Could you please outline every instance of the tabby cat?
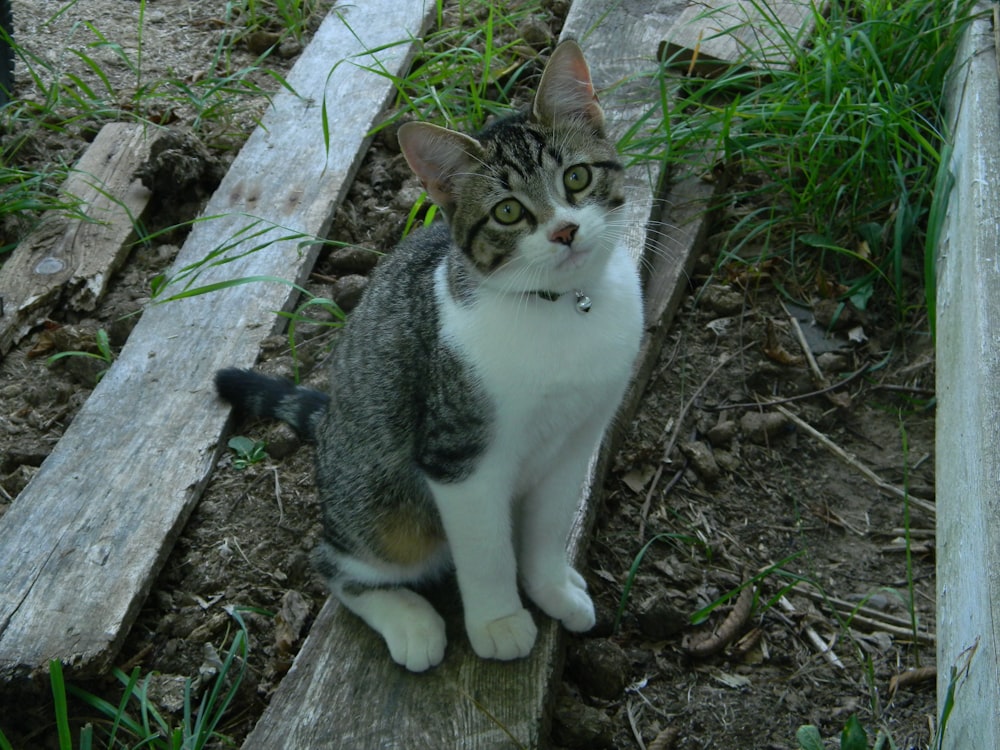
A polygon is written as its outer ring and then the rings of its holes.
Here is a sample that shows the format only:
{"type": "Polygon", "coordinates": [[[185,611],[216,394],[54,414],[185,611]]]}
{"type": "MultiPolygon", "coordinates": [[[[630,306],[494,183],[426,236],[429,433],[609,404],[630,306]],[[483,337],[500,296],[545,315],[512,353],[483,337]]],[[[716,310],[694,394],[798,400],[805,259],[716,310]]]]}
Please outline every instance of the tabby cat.
{"type": "Polygon", "coordinates": [[[398,132],[405,158],[448,220],[411,235],[377,267],[361,303],[351,315],[335,346],[329,396],[246,370],[224,369],[215,376],[218,393],[245,414],[285,419],[316,444],[316,480],[324,521],[324,538],[317,552],[318,568],[339,600],[383,637],[394,660],[412,671],[423,671],[441,662],[446,646],[445,623],[431,604],[411,587],[454,570],[462,598],[466,632],[480,657],[509,660],[529,654],[537,629],[519,594],[519,582],[532,602],[573,632],[592,628],[596,614],[583,577],[567,562],[567,542],[590,458],[613,417],[629,381],[643,326],[638,269],[622,244],[623,168],[605,132],[604,119],[582,51],[570,40],[553,50],[530,110],[500,119],[472,137],[426,123],[407,123],[398,132]]]}

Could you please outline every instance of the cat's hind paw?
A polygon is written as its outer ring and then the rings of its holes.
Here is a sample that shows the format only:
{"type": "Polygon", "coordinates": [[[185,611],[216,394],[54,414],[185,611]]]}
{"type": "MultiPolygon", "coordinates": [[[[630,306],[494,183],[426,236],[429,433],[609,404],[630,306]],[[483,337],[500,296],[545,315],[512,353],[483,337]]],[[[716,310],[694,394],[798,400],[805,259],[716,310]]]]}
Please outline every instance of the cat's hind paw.
{"type": "Polygon", "coordinates": [[[340,587],[336,594],[345,606],[359,616],[383,638],[394,661],[410,671],[421,672],[439,664],[443,659],[447,640],[444,620],[426,599],[407,588],[374,589],[352,594],[340,587]]]}
{"type": "Polygon", "coordinates": [[[529,612],[522,608],[513,614],[479,624],[468,623],[467,629],[471,644],[476,654],[482,658],[505,660],[511,660],[527,656],[533,647],[537,634],[537,629],[529,612]]]}
{"type": "Polygon", "coordinates": [[[408,617],[384,626],[381,633],[395,662],[412,672],[422,672],[439,664],[443,659],[447,642],[444,621],[436,612],[429,608],[425,611],[411,611],[408,617]]]}

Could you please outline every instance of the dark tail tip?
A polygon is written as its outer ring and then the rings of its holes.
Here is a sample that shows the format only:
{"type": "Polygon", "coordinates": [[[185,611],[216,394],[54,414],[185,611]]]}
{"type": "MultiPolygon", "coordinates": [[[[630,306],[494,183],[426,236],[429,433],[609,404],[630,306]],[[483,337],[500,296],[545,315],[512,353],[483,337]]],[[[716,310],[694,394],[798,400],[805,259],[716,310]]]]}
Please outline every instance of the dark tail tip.
{"type": "Polygon", "coordinates": [[[329,397],[321,392],[297,386],[287,379],[269,376],[250,370],[235,368],[228,368],[217,371],[214,379],[216,390],[220,397],[229,402],[240,417],[260,417],[280,419],[288,423],[306,440],[315,440],[316,427],[329,402],[329,397]]]}

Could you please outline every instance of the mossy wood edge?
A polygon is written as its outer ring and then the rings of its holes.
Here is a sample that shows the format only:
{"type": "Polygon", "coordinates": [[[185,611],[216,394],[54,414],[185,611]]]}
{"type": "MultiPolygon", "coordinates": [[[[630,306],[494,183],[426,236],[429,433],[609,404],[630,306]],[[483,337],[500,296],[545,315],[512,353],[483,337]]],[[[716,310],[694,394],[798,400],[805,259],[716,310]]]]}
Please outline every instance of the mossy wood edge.
{"type": "Polygon", "coordinates": [[[824,11],[826,3],[815,3],[808,0],[770,0],[765,3],[724,0],[706,0],[689,5],[666,35],[659,57],[678,65],[685,64],[701,75],[716,75],[728,68],[743,65],[764,71],[777,67],[787,67],[798,50],[789,48],[785,34],[792,35],[802,46],[814,30],[816,14],[824,11]]]}
{"type": "Polygon", "coordinates": [[[159,136],[159,131],[134,123],[107,123],[98,133],[65,181],[60,192],[62,199],[71,205],[75,203],[80,216],[68,216],[54,210],[20,243],[0,269],[0,291],[4,312],[0,317],[0,359],[32,329],[44,321],[60,301],[75,310],[92,310],[104,294],[111,278],[127,257],[135,237],[134,222],[142,216],[151,195],[135,174],[148,158],[151,145],[159,136]]]}
{"type": "MultiPolygon", "coordinates": [[[[262,340],[275,329],[275,311],[288,308],[296,294],[286,284],[254,284],[148,307],[124,348],[43,465],[0,522],[0,680],[46,670],[52,658],[74,668],[77,677],[101,673],[109,667],[213,469],[230,412],[213,394],[213,371],[223,366],[252,366],[262,340]]],[[[273,242],[265,249],[203,272],[197,285],[250,276],[271,276],[299,282],[309,273],[316,252],[301,238],[325,235],[369,142],[368,135],[392,92],[389,79],[361,68],[375,63],[365,51],[385,47],[374,55],[390,74],[401,74],[408,66],[413,44],[398,42],[419,38],[434,4],[373,0],[333,9],[286,79],[295,93],[281,89],[206,207],[203,221],[194,224],[173,268],[180,269],[203,260],[209,252],[242,237],[229,253],[235,256],[261,243],[273,242]],[[324,99],[332,110],[337,132],[325,150],[321,114],[324,99]],[[249,237],[250,233],[271,227],[263,236],[249,237]]]]}
{"type": "Polygon", "coordinates": [[[996,43],[990,19],[984,17],[971,25],[960,49],[946,92],[953,146],[950,168],[954,181],[937,262],[936,443],[937,657],[939,720],[948,703],[952,667],[958,670],[953,708],[947,721],[943,749],[1000,748],[1000,561],[1000,435],[997,424],[1000,413],[1000,269],[1000,106],[996,43]]]}
{"type": "MultiPolygon", "coordinates": [[[[392,662],[380,638],[331,598],[323,607],[289,673],[283,679],[264,715],[243,745],[245,750],[267,747],[305,748],[457,748],[538,747],[546,744],[549,704],[562,664],[562,635],[552,621],[536,612],[539,636],[532,654],[527,659],[504,663],[479,659],[471,652],[458,612],[447,613],[449,645],[443,664],[426,674],[412,674],[392,662]]],[[[629,246],[648,271],[645,282],[647,329],[637,373],[613,432],[593,459],[571,543],[575,559],[583,558],[599,490],[619,435],[634,414],[705,233],[707,201],[716,187],[693,177],[678,182],[664,201],[659,193],[660,171],[634,166],[627,173],[629,246]]],[[[563,37],[577,39],[583,48],[597,87],[614,87],[599,93],[613,135],[621,135],[657,98],[647,79],[619,85],[638,72],[652,70],[661,33],[684,7],[684,2],[657,2],[641,11],[607,0],[575,0],[564,28],[563,37]]]]}

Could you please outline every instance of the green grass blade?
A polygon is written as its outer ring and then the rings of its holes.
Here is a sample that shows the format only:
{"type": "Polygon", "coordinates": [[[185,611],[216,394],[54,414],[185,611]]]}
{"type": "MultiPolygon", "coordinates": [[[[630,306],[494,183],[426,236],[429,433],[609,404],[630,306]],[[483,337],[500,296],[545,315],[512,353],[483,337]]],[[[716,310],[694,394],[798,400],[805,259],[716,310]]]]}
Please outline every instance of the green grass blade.
{"type": "Polygon", "coordinates": [[[676,533],[662,533],[656,535],[643,545],[632,561],[626,579],[620,599],[612,629],[614,633],[618,631],[634,582],[643,559],[653,544],[660,541],[672,540],[679,541],[694,546],[704,546],[703,542],[695,537],[688,535],[676,533]]]}
{"type": "Polygon", "coordinates": [[[52,659],[50,663],[50,682],[53,698],[59,746],[61,750],[72,750],[73,746],[69,723],[66,687],[61,662],[57,659],[52,659]]]}

